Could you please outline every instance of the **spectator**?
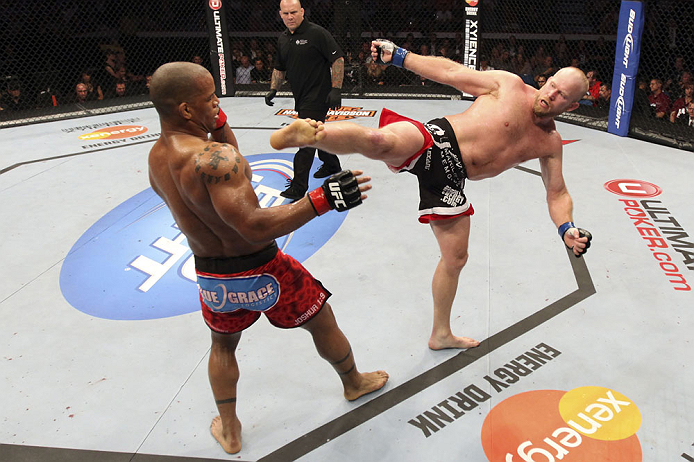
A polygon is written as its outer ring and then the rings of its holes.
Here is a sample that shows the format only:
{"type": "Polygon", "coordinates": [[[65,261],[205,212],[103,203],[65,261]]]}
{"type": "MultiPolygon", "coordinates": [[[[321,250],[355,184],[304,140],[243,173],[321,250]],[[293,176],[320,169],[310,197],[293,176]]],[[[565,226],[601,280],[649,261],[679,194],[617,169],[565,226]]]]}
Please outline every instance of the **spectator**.
{"type": "Polygon", "coordinates": [[[256,58],[254,62],[254,67],[251,71],[250,75],[252,83],[268,83],[270,80],[270,74],[269,69],[265,68],[265,62],[260,58],[256,58]]]}
{"type": "Polygon", "coordinates": [[[553,58],[554,62],[560,67],[562,67],[568,64],[568,48],[565,37],[564,35],[560,35],[559,39],[554,43],[553,58]]]}
{"type": "Polygon", "coordinates": [[[653,109],[656,118],[663,118],[669,113],[670,101],[669,97],[662,91],[663,84],[661,79],[655,79],[650,80],[650,87],[651,93],[649,96],[650,105],[653,109]]]}
{"type": "Polygon", "coordinates": [[[116,98],[120,98],[124,97],[129,96],[128,85],[127,87],[127,82],[123,80],[114,81],[111,87],[106,90],[105,94],[105,98],[111,99],[116,98]]]}
{"type": "Polygon", "coordinates": [[[88,70],[83,70],[81,74],[80,80],[77,82],[84,84],[86,87],[89,95],[87,100],[104,100],[104,95],[100,83],[94,81],[92,72],[88,70]]]}
{"type": "Polygon", "coordinates": [[[22,92],[21,83],[17,80],[10,80],[7,85],[7,93],[3,99],[3,109],[10,111],[19,111],[31,109],[31,104],[24,94],[22,92]]]}
{"type": "Polygon", "coordinates": [[[57,107],[58,105],[58,98],[55,91],[54,92],[50,86],[50,83],[45,83],[42,89],[38,91],[34,107],[38,108],[57,107]]]}
{"type": "Polygon", "coordinates": [[[149,95],[150,91],[150,87],[152,78],[152,72],[148,72],[144,77],[144,79],[136,83],[136,86],[131,85],[129,89],[131,94],[138,95],[149,95]]]}
{"type": "Polygon", "coordinates": [[[683,72],[687,72],[685,66],[684,57],[681,55],[677,55],[674,60],[672,64],[672,68],[669,72],[669,74],[663,89],[667,91],[673,91],[673,87],[679,82],[681,82],[683,72]]]}
{"type": "Polygon", "coordinates": [[[231,67],[233,75],[233,78],[236,78],[236,72],[237,68],[241,65],[241,59],[243,55],[243,53],[240,48],[234,47],[233,49],[232,47],[231,60],[232,58],[231,67]]]}
{"type": "Polygon", "coordinates": [[[366,84],[370,86],[382,86],[386,84],[386,69],[389,67],[385,64],[378,64],[374,62],[370,62],[365,65],[366,69],[366,84]]]}
{"type": "Polygon", "coordinates": [[[118,67],[116,57],[116,52],[112,49],[108,49],[106,52],[105,61],[103,69],[104,77],[109,76],[114,79],[117,79],[116,72],[116,68],[118,67]]]}
{"type": "Polygon", "coordinates": [[[487,71],[494,70],[495,68],[489,65],[489,61],[487,57],[485,56],[480,56],[479,65],[479,70],[482,71],[487,71]]]}
{"type": "Polygon", "coordinates": [[[533,75],[539,75],[552,76],[558,69],[554,66],[553,59],[551,55],[546,55],[540,64],[534,68],[533,75]]]}
{"type": "Polygon", "coordinates": [[[676,87],[671,94],[677,97],[683,97],[685,94],[685,87],[687,84],[694,83],[694,80],[690,71],[683,71],[678,82],[676,87]]]}
{"type": "Polygon", "coordinates": [[[513,72],[522,77],[530,75],[532,77],[532,68],[530,64],[523,53],[517,53],[513,59],[512,66],[512,72],[513,72]]]}
{"type": "Polygon", "coordinates": [[[530,61],[532,66],[533,66],[534,74],[542,73],[543,69],[538,69],[544,65],[546,56],[547,56],[544,46],[540,45],[535,49],[535,54],[531,57],[530,61]]]}
{"type": "Polygon", "coordinates": [[[195,55],[191,58],[191,62],[199,65],[204,66],[202,57],[199,55],[195,55]]]}
{"type": "Polygon", "coordinates": [[[680,116],[675,119],[675,123],[682,126],[687,126],[694,129],[694,101],[687,103],[686,109],[687,109],[686,113],[680,116]]]}
{"type": "Polygon", "coordinates": [[[249,45],[249,52],[248,54],[250,61],[251,59],[253,63],[257,57],[258,58],[262,57],[263,53],[262,49],[258,43],[257,39],[254,38],[250,40],[249,45]]]}
{"type": "Polygon", "coordinates": [[[248,56],[242,55],[240,59],[240,65],[236,69],[236,78],[235,83],[240,84],[248,84],[252,83],[251,73],[254,68],[251,64],[248,56]]]}
{"type": "MultiPolygon", "coordinates": [[[[437,36],[434,32],[430,32],[425,42],[428,45],[430,54],[432,56],[436,56],[438,52],[439,45],[438,41],[437,36]]],[[[369,53],[370,51],[370,45],[369,47],[369,53]]]]}
{"type": "Polygon", "coordinates": [[[589,58],[589,52],[586,44],[584,40],[580,40],[577,45],[575,51],[574,49],[572,53],[578,61],[579,65],[573,66],[583,69],[587,65],[589,58]]]}
{"type": "Polygon", "coordinates": [[[603,109],[609,109],[610,105],[611,95],[611,89],[607,83],[601,83],[598,96],[597,103],[597,107],[603,109]]]}
{"type": "Polygon", "coordinates": [[[678,99],[673,103],[672,108],[670,114],[670,121],[674,123],[680,116],[685,116],[687,112],[687,108],[688,104],[694,101],[694,83],[687,83],[684,87],[684,96],[678,99]]]}
{"type": "Polygon", "coordinates": [[[496,63],[491,63],[495,68],[499,70],[511,71],[512,67],[511,57],[508,50],[502,48],[500,51],[500,54],[496,63]]]}
{"type": "Polygon", "coordinates": [[[651,118],[651,110],[648,89],[649,84],[647,80],[640,75],[637,75],[638,88],[635,89],[633,109],[632,115],[651,118]]]}
{"type": "Polygon", "coordinates": [[[89,101],[90,95],[88,91],[87,86],[83,83],[77,83],[75,86],[75,92],[68,101],[71,103],[82,104],[89,101]]]}
{"type": "Polygon", "coordinates": [[[520,51],[518,45],[516,37],[514,35],[510,35],[508,39],[508,44],[507,48],[511,57],[514,58],[519,52],[520,51]]]}
{"type": "Polygon", "coordinates": [[[538,89],[542,87],[546,84],[548,76],[544,74],[540,74],[535,76],[535,82],[538,89]]]}
{"type": "Polygon", "coordinates": [[[588,105],[597,106],[597,102],[599,97],[601,83],[598,79],[598,74],[597,70],[590,70],[585,74],[589,82],[589,89],[588,91],[579,102],[582,104],[588,105]]]}

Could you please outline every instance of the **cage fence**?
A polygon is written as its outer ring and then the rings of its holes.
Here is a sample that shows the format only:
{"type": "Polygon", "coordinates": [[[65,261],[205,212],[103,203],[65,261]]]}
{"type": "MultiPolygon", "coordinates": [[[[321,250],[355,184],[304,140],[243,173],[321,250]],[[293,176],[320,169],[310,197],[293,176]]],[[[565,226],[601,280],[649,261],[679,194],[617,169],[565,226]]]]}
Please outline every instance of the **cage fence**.
{"type": "MultiPolygon", "coordinates": [[[[160,65],[172,61],[194,61],[212,70],[216,59],[211,49],[211,26],[207,9],[211,2],[223,1],[228,45],[226,68],[235,96],[262,96],[268,91],[278,36],[285,29],[278,13],[279,0],[133,1],[40,0],[35,2],[5,0],[0,6],[0,127],[150,107],[148,91],[152,72],[160,65]],[[251,76],[236,80],[238,67],[252,68],[251,76]]],[[[612,89],[620,5],[620,0],[436,0],[429,2],[401,2],[393,0],[302,0],[305,18],[330,30],[345,54],[344,98],[468,98],[463,93],[402,69],[371,62],[370,41],[383,37],[417,53],[442,56],[480,70],[497,69],[515,73],[529,85],[539,87],[559,68],[572,65],[580,68],[590,77],[591,89],[575,111],[561,115],[560,120],[606,131],[610,105],[614,105],[612,89]],[[473,23],[469,21],[471,7],[476,10],[473,23]]],[[[694,2],[671,0],[644,0],[645,17],[633,109],[629,135],[693,151],[694,111],[692,70],[694,58],[694,2]]],[[[285,83],[279,95],[291,95],[291,90],[285,83]]]]}

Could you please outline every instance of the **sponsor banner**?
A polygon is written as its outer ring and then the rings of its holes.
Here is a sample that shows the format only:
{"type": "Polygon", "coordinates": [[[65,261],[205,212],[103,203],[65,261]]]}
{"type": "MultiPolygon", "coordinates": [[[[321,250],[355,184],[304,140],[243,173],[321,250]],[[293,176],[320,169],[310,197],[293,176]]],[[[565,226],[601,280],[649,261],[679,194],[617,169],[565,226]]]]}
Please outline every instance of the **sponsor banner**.
{"type": "Polygon", "coordinates": [[[208,0],[206,9],[210,48],[210,56],[212,68],[212,74],[214,78],[216,90],[215,92],[218,97],[229,96],[233,96],[235,91],[234,86],[232,63],[230,56],[229,40],[227,23],[225,9],[223,0],[208,0]]]}
{"type": "Polygon", "coordinates": [[[622,1],[620,11],[615,56],[615,63],[612,87],[612,93],[608,123],[608,132],[621,136],[627,136],[634,99],[634,94],[636,87],[636,76],[638,71],[642,34],[644,26],[644,16],[643,3],[639,1],[622,1]]]}
{"type": "MultiPolygon", "coordinates": [[[[91,316],[116,320],[140,320],[164,318],[193,312],[201,309],[193,258],[185,237],[176,226],[169,210],[158,195],[148,188],[124,202],[102,217],[83,234],[68,253],[60,271],[60,286],[64,297],[75,308],[91,316]]],[[[273,153],[246,156],[253,171],[252,185],[262,207],[278,206],[289,201],[279,194],[286,188],[286,180],[293,177],[293,153],[273,153]]],[[[312,255],[330,239],[341,225],[348,212],[337,213],[333,211],[313,220],[294,232],[277,239],[279,248],[301,262],[312,255]]],[[[259,302],[253,307],[264,308],[273,302],[278,289],[269,280],[257,287],[226,287],[226,292],[219,288],[217,298],[222,292],[229,303],[255,303],[254,296],[259,302]]],[[[214,300],[214,287],[206,287],[207,292],[203,298],[214,300]]],[[[311,171],[317,170],[317,161],[311,171]]]]}
{"type": "Polygon", "coordinates": [[[75,139],[81,143],[81,150],[89,150],[127,144],[131,142],[152,141],[157,139],[160,135],[160,131],[150,131],[141,119],[137,117],[122,119],[98,123],[74,126],[61,129],[61,131],[67,134],[75,134],[75,139]]]}
{"type": "Polygon", "coordinates": [[[480,1],[474,0],[466,0],[464,19],[465,23],[464,36],[464,43],[465,43],[463,64],[467,67],[473,69],[479,69],[479,64],[478,62],[479,58],[478,51],[480,47],[479,15],[480,11],[479,5],[480,1]]]}
{"type": "Polygon", "coordinates": [[[641,413],[636,404],[617,390],[598,386],[583,386],[567,392],[559,390],[538,390],[521,393],[510,397],[493,407],[485,419],[481,433],[482,446],[488,461],[523,462],[552,462],[557,461],[570,462],[599,461],[608,460],[616,462],[642,462],[642,449],[637,434],[642,422],[641,413]]]}
{"type": "MultiPolygon", "coordinates": [[[[330,109],[326,115],[326,122],[338,121],[354,119],[360,117],[369,117],[373,118],[377,112],[376,110],[368,110],[361,107],[356,107],[342,106],[337,109],[330,109]]],[[[298,112],[293,109],[281,109],[274,115],[281,116],[285,116],[296,119],[298,118],[298,112]]]]}
{"type": "Polygon", "coordinates": [[[662,189],[653,183],[632,179],[618,179],[609,181],[604,184],[605,189],[613,194],[617,195],[626,215],[635,227],[634,237],[641,239],[647,248],[651,251],[654,261],[659,267],[674,290],[678,291],[691,292],[691,287],[683,273],[685,269],[694,271],[694,242],[680,223],[663,202],[654,198],[662,194],[662,189]]]}

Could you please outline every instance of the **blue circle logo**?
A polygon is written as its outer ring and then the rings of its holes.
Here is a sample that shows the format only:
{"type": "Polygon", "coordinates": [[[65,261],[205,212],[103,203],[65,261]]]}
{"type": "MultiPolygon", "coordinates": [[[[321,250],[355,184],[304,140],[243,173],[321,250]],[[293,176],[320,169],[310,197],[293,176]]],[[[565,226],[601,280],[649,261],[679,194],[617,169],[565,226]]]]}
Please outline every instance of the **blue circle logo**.
{"type": "MultiPolygon", "coordinates": [[[[113,209],[87,230],[73,246],[62,265],[60,276],[61,291],[68,302],[77,309],[91,316],[115,320],[141,320],[156,319],[186,314],[200,309],[193,258],[185,237],[177,227],[169,210],[162,200],[152,189],[148,188],[113,209]]],[[[292,177],[293,154],[273,153],[246,156],[253,171],[252,184],[262,207],[276,206],[289,202],[279,194],[286,187],[285,182],[292,177]]],[[[316,252],[333,236],[348,214],[332,212],[311,221],[299,229],[276,240],[280,249],[302,262],[316,252]]]]}

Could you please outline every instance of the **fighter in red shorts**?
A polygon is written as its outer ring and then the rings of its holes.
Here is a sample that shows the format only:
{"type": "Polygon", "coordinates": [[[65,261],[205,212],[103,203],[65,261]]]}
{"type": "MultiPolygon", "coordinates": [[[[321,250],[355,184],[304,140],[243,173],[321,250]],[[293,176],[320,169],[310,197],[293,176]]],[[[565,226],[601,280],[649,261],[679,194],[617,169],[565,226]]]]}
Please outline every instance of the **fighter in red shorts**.
{"type": "Polygon", "coordinates": [[[285,328],[302,326],[310,333],[320,356],[331,363],[341,379],[345,398],[352,400],[383,387],[389,376],[383,371],[360,373],[356,367],[350,344],[338,326],[327,299],[331,294],[295,260],[276,249],[275,240],[332,209],[344,211],[360,204],[370,186],[361,171],[343,171],[328,178],[323,185],[294,203],[262,209],[251,184],[252,172],[248,163],[238,150],[238,144],[219,105],[212,76],[204,67],[191,63],[180,62],[164,64],[153,75],[150,94],[161,121],[161,135],[151,150],[149,158],[150,184],[166,203],[194,253],[204,317],[212,331],[212,345],[208,366],[210,382],[219,413],[211,422],[211,433],[228,453],[241,451],[241,424],[236,413],[237,386],[239,371],[235,353],[242,331],[251,325],[263,312],[274,325],[285,328]]]}
{"type": "Polygon", "coordinates": [[[292,328],[301,326],[318,314],[331,294],[295,259],[279,250],[275,242],[255,254],[240,257],[216,258],[194,257],[203,315],[206,322],[213,331],[225,334],[230,334],[242,331],[254,323],[263,313],[274,326],[281,328],[292,328]]]}

